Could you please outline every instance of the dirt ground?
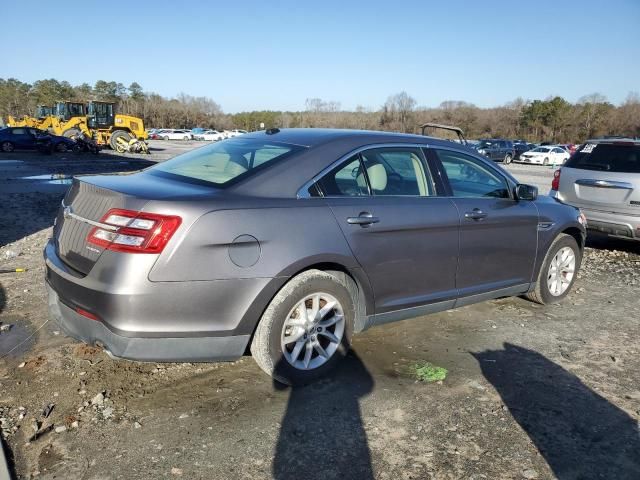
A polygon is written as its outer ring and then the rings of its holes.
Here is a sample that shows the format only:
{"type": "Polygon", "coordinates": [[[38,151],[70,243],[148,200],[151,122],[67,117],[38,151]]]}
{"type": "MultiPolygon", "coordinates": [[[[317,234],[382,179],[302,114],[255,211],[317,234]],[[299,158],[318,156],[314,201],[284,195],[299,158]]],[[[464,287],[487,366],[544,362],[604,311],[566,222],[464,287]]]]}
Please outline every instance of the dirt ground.
{"type": "MultiPolygon", "coordinates": [[[[48,320],[43,274],[42,250],[70,174],[135,170],[148,164],[149,158],[114,156],[102,152],[99,157],[26,154],[0,155],[0,269],[27,268],[25,273],[0,274],[0,424],[5,450],[16,478],[67,479],[290,479],[294,478],[351,479],[640,479],[640,300],[640,245],[598,238],[590,239],[581,273],[572,293],[561,304],[543,307],[520,298],[507,298],[376,328],[355,337],[352,354],[334,375],[316,384],[291,390],[273,382],[247,357],[230,364],[146,364],[113,360],[101,351],[64,337],[55,323],[48,320]],[[416,380],[414,364],[425,361],[448,370],[445,380],[431,383],[416,380]],[[22,179],[45,174],[45,180],[22,179]]],[[[193,145],[157,141],[151,160],[162,160],[193,145]]],[[[549,186],[552,170],[529,166],[509,166],[518,175],[534,177],[549,186]]]]}

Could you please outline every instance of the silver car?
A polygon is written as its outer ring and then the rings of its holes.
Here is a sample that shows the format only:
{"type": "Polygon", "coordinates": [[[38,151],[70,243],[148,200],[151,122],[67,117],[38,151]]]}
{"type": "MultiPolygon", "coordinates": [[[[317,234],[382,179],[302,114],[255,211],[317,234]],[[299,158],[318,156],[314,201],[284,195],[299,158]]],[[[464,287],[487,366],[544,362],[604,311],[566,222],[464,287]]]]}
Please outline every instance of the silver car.
{"type": "Polygon", "coordinates": [[[586,141],[561,169],[555,172],[550,195],[562,201],[580,208],[587,219],[587,229],[605,233],[611,236],[629,239],[640,240],[640,140],[624,139],[599,139],[586,141]]]}
{"type": "Polygon", "coordinates": [[[75,177],[56,219],[54,234],[44,251],[51,312],[70,336],[103,347],[114,356],[143,361],[204,361],[237,359],[249,349],[262,369],[285,383],[305,383],[329,371],[348,351],[352,335],[378,325],[509,295],[525,295],[541,304],[559,301],[568,294],[580,267],[585,233],[579,209],[538,194],[536,188],[518,183],[508,172],[459,144],[422,136],[342,130],[299,129],[271,130],[239,136],[191,151],[136,174],[75,177]]]}

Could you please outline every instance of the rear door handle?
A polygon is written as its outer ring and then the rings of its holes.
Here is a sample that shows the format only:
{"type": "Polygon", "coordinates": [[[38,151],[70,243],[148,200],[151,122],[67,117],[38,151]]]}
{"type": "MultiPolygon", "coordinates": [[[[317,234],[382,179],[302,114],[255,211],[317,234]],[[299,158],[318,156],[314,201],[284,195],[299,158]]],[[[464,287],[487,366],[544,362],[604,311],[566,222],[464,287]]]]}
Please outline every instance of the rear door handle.
{"type": "Polygon", "coordinates": [[[487,213],[486,213],[481,210],[477,208],[470,212],[467,212],[464,214],[465,218],[475,220],[481,220],[487,217],[487,213]]]}
{"type": "Polygon", "coordinates": [[[377,217],[374,217],[371,213],[367,212],[362,212],[356,217],[347,217],[347,224],[359,225],[365,228],[371,226],[369,225],[377,223],[381,220],[377,217]]]}

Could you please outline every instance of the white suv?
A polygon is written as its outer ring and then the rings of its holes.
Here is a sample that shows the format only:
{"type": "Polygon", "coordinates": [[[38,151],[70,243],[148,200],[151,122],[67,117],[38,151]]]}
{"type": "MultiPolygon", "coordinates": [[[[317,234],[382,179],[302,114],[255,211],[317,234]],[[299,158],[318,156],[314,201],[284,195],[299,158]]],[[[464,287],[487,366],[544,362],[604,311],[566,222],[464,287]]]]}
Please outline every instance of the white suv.
{"type": "Polygon", "coordinates": [[[569,158],[563,167],[555,172],[550,195],[564,202],[580,208],[586,217],[588,229],[605,233],[611,236],[640,240],[640,140],[616,138],[589,140],[577,150],[575,154],[569,158]]]}

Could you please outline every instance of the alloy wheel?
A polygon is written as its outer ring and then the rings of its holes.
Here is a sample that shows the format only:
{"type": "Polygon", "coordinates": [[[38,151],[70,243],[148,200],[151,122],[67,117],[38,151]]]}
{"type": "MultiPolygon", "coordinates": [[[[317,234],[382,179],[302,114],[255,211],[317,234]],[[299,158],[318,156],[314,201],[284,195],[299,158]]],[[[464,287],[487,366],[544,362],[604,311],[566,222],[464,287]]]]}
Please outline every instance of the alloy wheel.
{"type": "Polygon", "coordinates": [[[547,284],[549,292],[554,296],[559,296],[565,293],[569,287],[573,279],[575,270],[576,260],[574,251],[569,247],[563,247],[554,256],[549,266],[547,277],[547,284]]]}
{"type": "Polygon", "coordinates": [[[298,370],[312,370],[325,364],[334,354],[342,342],[345,329],[345,321],[343,308],[335,297],[326,293],[318,292],[306,296],[293,307],[286,318],[282,329],[281,340],[281,346],[283,354],[288,363],[298,370]]]}
{"type": "Polygon", "coordinates": [[[12,152],[14,149],[14,147],[12,143],[10,142],[4,142],[1,144],[1,148],[3,152],[12,152]]]}

